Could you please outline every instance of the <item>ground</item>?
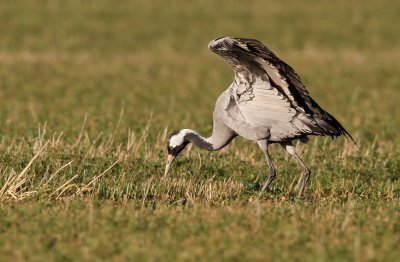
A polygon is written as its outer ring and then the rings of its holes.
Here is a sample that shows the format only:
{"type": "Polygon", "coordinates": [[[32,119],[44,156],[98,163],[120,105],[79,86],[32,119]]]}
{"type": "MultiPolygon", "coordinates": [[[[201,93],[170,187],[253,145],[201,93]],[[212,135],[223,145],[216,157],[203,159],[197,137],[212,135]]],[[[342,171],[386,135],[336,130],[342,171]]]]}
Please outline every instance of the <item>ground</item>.
{"type": "Polygon", "coordinates": [[[93,1],[4,1],[0,10],[0,138],[0,261],[138,260],[159,261],[195,260],[358,261],[400,261],[400,134],[399,73],[400,69],[399,3],[391,1],[310,1],[306,3],[297,1],[189,1],[93,1]],[[297,151],[309,165],[313,173],[303,199],[296,198],[296,184],[301,172],[295,161],[278,146],[272,146],[271,153],[279,174],[270,191],[259,195],[260,184],[266,179],[267,169],[263,154],[254,142],[239,138],[222,151],[210,153],[189,147],[177,158],[167,178],[162,177],[165,163],[167,134],[178,128],[192,128],[207,136],[212,129],[212,111],[216,98],[233,80],[232,71],[224,60],[207,50],[208,41],[221,36],[239,36],[259,39],[298,72],[314,99],[341,122],[360,145],[360,150],[344,138],[314,137],[307,145],[297,144],[297,151]]]}

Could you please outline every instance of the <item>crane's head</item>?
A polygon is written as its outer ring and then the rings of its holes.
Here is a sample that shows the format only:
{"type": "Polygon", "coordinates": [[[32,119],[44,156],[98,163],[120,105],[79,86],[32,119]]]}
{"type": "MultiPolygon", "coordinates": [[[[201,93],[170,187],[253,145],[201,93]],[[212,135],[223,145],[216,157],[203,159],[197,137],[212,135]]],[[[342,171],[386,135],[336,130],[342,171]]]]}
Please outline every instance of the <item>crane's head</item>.
{"type": "Polygon", "coordinates": [[[168,139],[167,150],[168,153],[166,166],[164,174],[164,176],[166,176],[173,161],[176,157],[186,146],[189,142],[186,138],[187,134],[188,134],[187,129],[180,129],[182,130],[175,131],[171,133],[168,139]]]}

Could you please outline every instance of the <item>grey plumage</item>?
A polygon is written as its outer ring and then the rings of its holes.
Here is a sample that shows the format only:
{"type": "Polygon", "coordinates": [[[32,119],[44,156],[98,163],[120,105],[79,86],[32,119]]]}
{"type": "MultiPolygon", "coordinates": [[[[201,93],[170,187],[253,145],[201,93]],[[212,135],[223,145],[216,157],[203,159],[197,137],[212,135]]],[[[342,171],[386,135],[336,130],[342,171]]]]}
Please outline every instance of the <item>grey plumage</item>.
{"type": "Polygon", "coordinates": [[[268,145],[272,143],[279,143],[292,155],[297,159],[304,170],[299,195],[303,192],[310,175],[310,170],[296,154],[291,142],[296,139],[306,141],[308,135],[335,136],[345,135],[354,141],[350,135],[334,117],[320,107],[311,97],[296,72],[259,41],[251,39],[228,37],[223,37],[210,42],[209,49],[227,60],[234,72],[235,76],[233,83],[217,99],[213,116],[214,126],[212,136],[206,139],[191,129],[184,129],[171,134],[168,147],[169,158],[165,173],[166,175],[173,159],[184,148],[187,143],[192,143],[206,150],[217,150],[225,146],[237,135],[257,142],[265,154],[269,168],[269,176],[263,187],[263,190],[267,188],[275,177],[276,173],[269,155],[268,145]]]}

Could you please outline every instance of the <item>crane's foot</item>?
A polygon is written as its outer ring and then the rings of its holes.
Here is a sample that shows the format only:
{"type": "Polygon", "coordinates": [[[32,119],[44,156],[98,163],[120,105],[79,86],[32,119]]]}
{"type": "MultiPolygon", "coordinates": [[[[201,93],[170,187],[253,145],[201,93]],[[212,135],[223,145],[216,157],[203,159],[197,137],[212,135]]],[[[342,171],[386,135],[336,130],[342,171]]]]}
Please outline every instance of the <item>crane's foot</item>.
{"type": "Polygon", "coordinates": [[[274,170],[270,170],[269,176],[268,177],[266,181],[263,185],[261,189],[261,193],[266,191],[269,187],[271,183],[272,183],[276,176],[276,171],[274,170]]]}
{"type": "Polygon", "coordinates": [[[311,171],[307,168],[305,169],[304,170],[303,175],[302,175],[300,183],[300,189],[298,195],[299,198],[302,197],[306,186],[308,183],[311,173],[311,171]]]}

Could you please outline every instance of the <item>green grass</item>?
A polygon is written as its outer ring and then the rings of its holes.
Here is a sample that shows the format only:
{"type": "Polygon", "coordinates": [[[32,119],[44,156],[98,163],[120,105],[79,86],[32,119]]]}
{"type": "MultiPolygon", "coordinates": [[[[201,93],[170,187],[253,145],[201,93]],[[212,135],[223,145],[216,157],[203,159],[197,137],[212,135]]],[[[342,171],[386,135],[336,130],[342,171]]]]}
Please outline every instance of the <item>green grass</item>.
{"type": "Polygon", "coordinates": [[[399,76],[400,42],[397,25],[399,4],[392,1],[338,1],[332,2],[310,1],[306,3],[295,1],[210,2],[200,1],[100,1],[74,1],[44,1],[2,2],[0,11],[0,186],[0,261],[6,261],[163,260],[211,260],[400,261],[400,134],[399,76]],[[227,63],[206,49],[209,40],[226,35],[257,38],[297,70],[315,100],[341,122],[361,146],[361,151],[344,139],[312,138],[307,145],[299,144],[296,149],[313,171],[304,199],[296,198],[294,189],[301,172],[295,162],[278,146],[272,146],[272,156],[279,174],[271,190],[259,197],[259,186],[268,174],[264,157],[255,143],[239,138],[221,152],[205,152],[189,147],[176,160],[167,178],[162,178],[166,152],[166,135],[173,130],[185,127],[195,129],[206,135],[212,130],[212,112],[216,98],[232,81],[232,72],[227,63]]]}

